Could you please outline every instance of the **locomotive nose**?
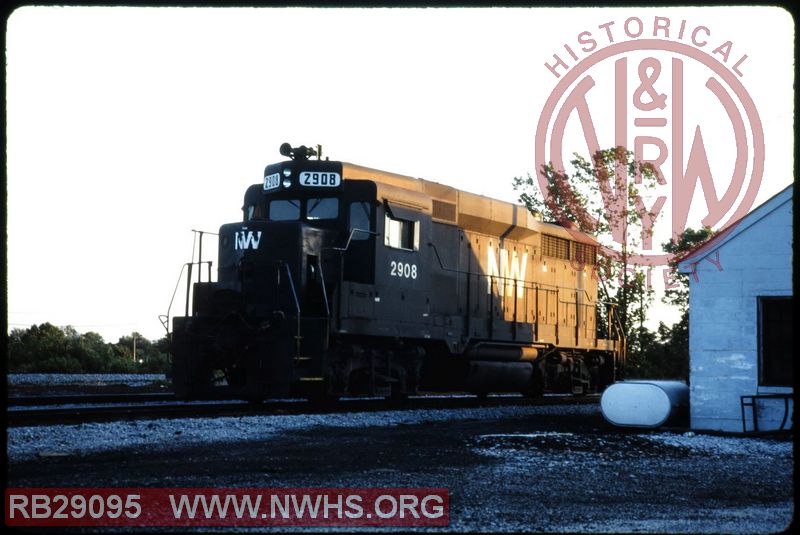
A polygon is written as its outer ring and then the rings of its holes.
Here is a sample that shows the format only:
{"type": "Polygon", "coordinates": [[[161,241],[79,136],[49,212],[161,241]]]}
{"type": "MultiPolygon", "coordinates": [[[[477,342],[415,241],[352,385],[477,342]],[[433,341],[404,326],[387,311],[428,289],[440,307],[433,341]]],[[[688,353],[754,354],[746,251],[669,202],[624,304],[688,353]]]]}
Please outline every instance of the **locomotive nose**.
{"type": "Polygon", "coordinates": [[[331,230],[315,228],[301,222],[252,221],[245,224],[241,223],[223,225],[220,229],[219,272],[219,287],[239,293],[242,297],[250,313],[267,316],[277,309],[292,315],[307,302],[316,302],[324,296],[316,296],[325,285],[325,280],[333,281],[338,275],[338,264],[330,253],[336,242],[337,233],[331,230]]]}

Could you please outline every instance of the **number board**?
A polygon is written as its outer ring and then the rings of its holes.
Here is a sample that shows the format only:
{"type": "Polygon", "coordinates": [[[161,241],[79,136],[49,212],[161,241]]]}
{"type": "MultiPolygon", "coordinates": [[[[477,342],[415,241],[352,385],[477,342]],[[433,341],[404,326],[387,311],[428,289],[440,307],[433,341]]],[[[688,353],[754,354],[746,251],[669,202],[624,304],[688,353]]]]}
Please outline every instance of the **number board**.
{"type": "Polygon", "coordinates": [[[264,177],[264,181],[263,190],[270,190],[275,189],[279,187],[281,182],[281,178],[279,173],[274,173],[264,177]]]}
{"type": "Polygon", "coordinates": [[[341,183],[341,177],[339,173],[335,172],[307,172],[301,172],[299,181],[301,186],[314,187],[338,187],[341,183]]]}

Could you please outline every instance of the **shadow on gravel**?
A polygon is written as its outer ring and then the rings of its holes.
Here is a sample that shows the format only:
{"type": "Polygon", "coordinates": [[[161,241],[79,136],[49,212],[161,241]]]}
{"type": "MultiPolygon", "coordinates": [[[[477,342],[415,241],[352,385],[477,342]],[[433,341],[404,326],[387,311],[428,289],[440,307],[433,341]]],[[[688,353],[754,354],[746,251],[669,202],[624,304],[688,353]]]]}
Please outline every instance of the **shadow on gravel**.
{"type": "Polygon", "coordinates": [[[577,433],[552,431],[513,435],[503,434],[482,435],[475,439],[474,445],[481,448],[527,451],[536,451],[551,454],[582,452],[595,453],[603,453],[607,460],[628,459],[635,457],[658,457],[685,458],[692,455],[692,451],[686,448],[656,442],[629,432],[625,433],[577,433]]]}

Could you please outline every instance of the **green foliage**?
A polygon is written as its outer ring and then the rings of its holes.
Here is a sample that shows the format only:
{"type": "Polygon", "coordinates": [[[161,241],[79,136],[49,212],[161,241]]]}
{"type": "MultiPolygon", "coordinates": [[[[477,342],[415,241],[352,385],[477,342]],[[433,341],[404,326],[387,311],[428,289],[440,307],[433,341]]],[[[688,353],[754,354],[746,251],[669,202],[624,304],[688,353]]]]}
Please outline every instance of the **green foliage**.
{"type": "Polygon", "coordinates": [[[684,312],[680,320],[671,327],[667,327],[664,323],[660,323],[656,333],[645,329],[636,337],[640,346],[636,351],[631,351],[627,369],[629,378],[672,379],[687,380],[689,375],[688,320],[688,312],[684,312]]]}
{"type": "MultiPolygon", "coordinates": [[[[632,152],[620,147],[597,151],[589,161],[576,153],[570,163],[574,170],[572,175],[555,169],[551,163],[542,167],[541,172],[547,183],[546,191],[542,192],[538,183],[529,174],[526,179],[515,177],[512,185],[520,193],[519,200],[531,211],[541,213],[544,220],[559,223],[566,226],[573,224],[581,231],[591,235],[600,243],[600,289],[604,300],[616,302],[616,314],[623,331],[635,339],[638,331],[633,327],[638,323],[640,328],[653,298],[653,290],[646,285],[645,274],[629,261],[643,244],[648,244],[652,236],[652,214],[645,211],[642,198],[646,191],[661,180],[651,165],[637,162],[632,152]]],[[[605,336],[608,322],[608,308],[599,306],[598,332],[605,336]]]]}
{"type": "Polygon", "coordinates": [[[8,372],[13,373],[166,373],[169,360],[168,354],[169,342],[166,337],[153,343],[137,333],[122,337],[116,344],[106,343],[98,333],[92,332],[80,334],[71,326],[58,328],[48,322],[25,329],[13,329],[8,336],[8,372]],[[136,362],[133,358],[134,338],[136,342],[136,362]]]}
{"type": "MultiPolygon", "coordinates": [[[[628,358],[625,373],[627,377],[687,379],[689,370],[688,337],[688,276],[676,273],[672,276],[676,286],[665,290],[664,302],[679,307],[683,314],[680,320],[670,328],[662,323],[655,333],[644,327],[647,310],[652,303],[654,292],[646,283],[645,273],[629,263],[639,247],[651,248],[655,208],[647,213],[643,200],[649,188],[664,182],[651,165],[636,162],[631,152],[622,147],[597,151],[589,161],[576,153],[570,163],[574,171],[570,174],[557,170],[550,163],[539,170],[546,183],[546,191],[541,191],[539,182],[529,174],[526,178],[514,177],[513,186],[520,194],[519,199],[530,211],[540,213],[545,221],[558,222],[565,226],[573,225],[582,231],[595,237],[602,247],[599,261],[600,291],[606,301],[615,302],[617,318],[627,336],[628,358]]],[[[676,240],[662,245],[664,251],[676,256],[689,250],[708,239],[711,233],[709,227],[698,230],[688,229],[676,240]]],[[[608,336],[609,306],[601,303],[598,307],[598,336],[608,336]]]]}
{"type": "MultiPolygon", "coordinates": [[[[676,258],[709,239],[712,235],[712,231],[710,227],[704,227],[698,230],[687,228],[681,235],[677,241],[671,240],[663,244],[664,251],[672,255],[676,258]]],[[[671,278],[675,286],[666,288],[662,301],[679,307],[681,311],[687,311],[688,307],[688,274],[678,273],[676,262],[674,261],[669,264],[673,271],[671,278]]]]}
{"type": "Polygon", "coordinates": [[[643,194],[661,181],[652,166],[636,161],[632,152],[621,147],[596,151],[590,161],[576,153],[570,163],[575,172],[571,174],[555,169],[551,163],[543,166],[541,172],[547,183],[546,191],[542,192],[529,174],[526,180],[515,176],[513,183],[514,188],[520,191],[520,201],[530,209],[542,213],[545,219],[561,222],[572,222],[582,231],[593,235],[609,248],[608,253],[618,259],[629,249],[638,247],[652,235],[652,225],[647,212],[642,205],[643,194]],[[621,246],[622,252],[615,253],[609,249],[614,245],[621,246]]]}
{"type": "MultiPolygon", "coordinates": [[[[670,327],[660,323],[657,333],[638,333],[639,338],[636,350],[631,352],[628,364],[628,376],[632,378],[674,378],[686,380],[689,375],[689,334],[688,275],[675,273],[673,277],[674,287],[666,289],[662,302],[679,307],[682,313],[680,320],[670,327]]],[[[712,237],[711,228],[705,227],[698,230],[687,228],[678,239],[663,244],[664,250],[677,258],[712,237]]],[[[675,268],[676,261],[670,264],[675,268]]]]}

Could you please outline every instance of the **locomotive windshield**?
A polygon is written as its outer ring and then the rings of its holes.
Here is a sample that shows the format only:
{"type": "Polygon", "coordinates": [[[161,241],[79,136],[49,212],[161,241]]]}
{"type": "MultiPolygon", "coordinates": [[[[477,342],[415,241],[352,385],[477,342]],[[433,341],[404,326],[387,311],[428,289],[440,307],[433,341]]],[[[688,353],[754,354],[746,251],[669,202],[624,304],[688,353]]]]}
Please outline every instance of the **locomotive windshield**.
{"type": "Polygon", "coordinates": [[[266,212],[262,204],[251,204],[246,207],[246,221],[267,219],[271,221],[297,221],[302,220],[311,221],[339,219],[339,199],[335,197],[323,197],[319,198],[299,199],[275,199],[268,202],[266,212]]]}
{"type": "Polygon", "coordinates": [[[312,198],[307,200],[307,220],[333,219],[338,218],[338,212],[339,200],[336,198],[312,198]]]}
{"type": "Polygon", "coordinates": [[[274,200],[269,203],[269,220],[274,221],[288,221],[297,220],[300,218],[301,206],[300,200],[294,199],[288,199],[286,200],[274,200]]]}

